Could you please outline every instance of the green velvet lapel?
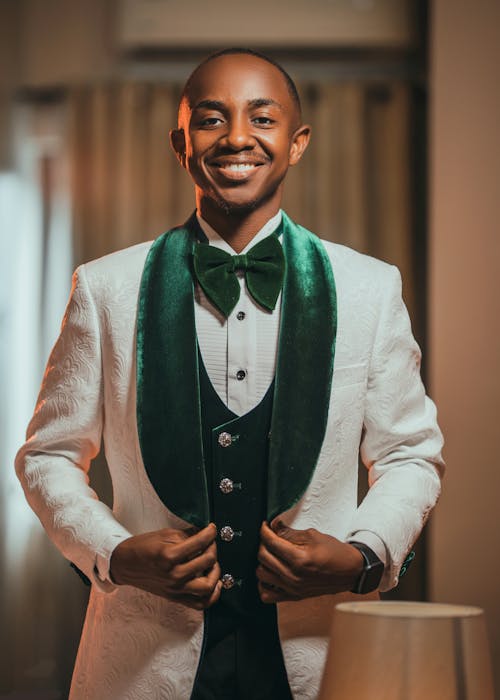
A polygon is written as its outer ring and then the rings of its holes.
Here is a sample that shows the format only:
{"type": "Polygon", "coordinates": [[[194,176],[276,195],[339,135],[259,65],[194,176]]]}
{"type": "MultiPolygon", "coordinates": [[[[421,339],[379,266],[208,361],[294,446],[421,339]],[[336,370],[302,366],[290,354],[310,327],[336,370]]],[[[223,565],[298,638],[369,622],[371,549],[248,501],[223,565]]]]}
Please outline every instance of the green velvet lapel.
{"type": "MultiPolygon", "coordinates": [[[[200,528],[208,523],[210,515],[202,448],[198,364],[193,292],[192,253],[199,227],[194,214],[184,226],[172,230],[159,237],[151,247],[146,260],[140,288],[137,323],[137,420],[141,453],[150,481],[164,504],[179,517],[200,528]]],[[[334,278],[326,251],[316,236],[295,224],[284,214],[278,235],[282,232],[286,267],[282,299],[280,333],[270,443],[268,479],[268,520],[293,506],[303,494],[311,480],[321,448],[327,424],[336,335],[336,298],[334,278]]]]}
{"type": "Polygon", "coordinates": [[[283,246],[287,264],[282,297],[281,318],[274,401],[271,428],[268,480],[268,521],[298,502],[310,483],[322,445],[327,424],[336,340],[337,318],[336,289],[331,265],[325,249],[318,237],[293,222],[283,213],[283,246]]]}
{"type": "Polygon", "coordinates": [[[146,260],[140,288],[137,323],[137,422],[142,457],[150,480],[160,498],[174,514],[196,526],[203,527],[209,522],[209,507],[202,447],[198,362],[194,310],[192,263],[192,253],[196,238],[197,219],[194,214],[184,226],[172,230],[159,237],[151,247],[146,260]]]}

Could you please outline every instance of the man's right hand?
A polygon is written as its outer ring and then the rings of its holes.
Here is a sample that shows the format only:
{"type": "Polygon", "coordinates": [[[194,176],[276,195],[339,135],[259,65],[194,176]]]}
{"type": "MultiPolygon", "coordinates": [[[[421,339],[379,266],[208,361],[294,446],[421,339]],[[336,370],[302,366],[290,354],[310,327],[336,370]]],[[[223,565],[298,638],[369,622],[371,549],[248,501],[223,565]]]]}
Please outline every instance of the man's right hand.
{"type": "Polygon", "coordinates": [[[215,540],[217,533],[216,526],[212,523],[200,531],[189,530],[185,531],[167,528],[130,537],[119,544],[112,553],[110,564],[110,573],[113,581],[119,585],[130,585],[198,610],[208,608],[218,600],[221,590],[221,571],[218,563],[215,540]]]}

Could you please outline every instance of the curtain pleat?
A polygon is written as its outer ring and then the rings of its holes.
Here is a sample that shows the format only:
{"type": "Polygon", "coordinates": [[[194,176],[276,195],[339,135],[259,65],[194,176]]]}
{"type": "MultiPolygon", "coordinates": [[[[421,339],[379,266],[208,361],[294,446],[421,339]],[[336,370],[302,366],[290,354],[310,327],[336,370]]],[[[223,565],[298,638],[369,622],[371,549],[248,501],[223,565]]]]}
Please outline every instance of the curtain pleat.
{"type": "Polygon", "coordinates": [[[380,85],[369,90],[367,106],[367,129],[371,166],[368,193],[371,204],[371,215],[368,222],[369,238],[372,242],[373,254],[398,266],[402,274],[404,282],[405,299],[411,315],[415,316],[416,298],[412,235],[412,183],[410,175],[411,147],[410,138],[410,96],[406,86],[399,84],[380,85]]]}
{"type": "Polygon", "coordinates": [[[145,230],[153,237],[165,230],[166,224],[176,207],[176,201],[172,185],[172,180],[177,174],[174,163],[165,155],[168,148],[168,128],[176,118],[174,105],[177,99],[173,87],[153,86],[150,95],[150,111],[148,117],[148,126],[145,144],[147,150],[146,155],[149,165],[149,170],[145,195],[146,213],[146,225],[145,230]]]}
{"type": "Polygon", "coordinates": [[[177,86],[131,83],[72,89],[70,94],[69,143],[73,198],[73,229],[75,241],[75,263],[79,263],[157,236],[166,229],[185,220],[194,208],[194,197],[189,177],[182,171],[169,147],[169,129],[175,126],[179,90],[177,86]]]}

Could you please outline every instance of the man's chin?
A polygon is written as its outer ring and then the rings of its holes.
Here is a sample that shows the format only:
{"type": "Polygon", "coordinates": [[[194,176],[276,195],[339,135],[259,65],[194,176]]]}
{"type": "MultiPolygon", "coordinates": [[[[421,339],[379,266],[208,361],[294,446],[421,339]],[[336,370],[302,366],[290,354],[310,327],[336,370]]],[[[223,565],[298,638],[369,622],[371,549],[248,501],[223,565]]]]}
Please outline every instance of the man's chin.
{"type": "Polygon", "coordinates": [[[227,215],[238,215],[242,216],[247,213],[250,214],[261,206],[265,205],[275,194],[275,191],[267,195],[253,198],[247,198],[239,200],[225,197],[219,193],[213,199],[214,204],[227,215]]]}
{"type": "Polygon", "coordinates": [[[224,200],[219,203],[220,208],[228,215],[235,214],[243,215],[246,213],[250,213],[256,210],[261,203],[257,200],[253,200],[249,202],[229,202],[224,200]]]}

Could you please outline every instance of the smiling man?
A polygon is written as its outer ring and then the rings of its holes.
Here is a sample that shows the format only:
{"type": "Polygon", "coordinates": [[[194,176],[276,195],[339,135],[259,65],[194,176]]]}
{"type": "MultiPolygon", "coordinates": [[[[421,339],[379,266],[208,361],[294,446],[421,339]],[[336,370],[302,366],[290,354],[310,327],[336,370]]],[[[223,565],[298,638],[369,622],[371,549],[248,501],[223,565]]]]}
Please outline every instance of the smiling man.
{"type": "Polygon", "coordinates": [[[28,499],[56,545],[91,580],[92,590],[72,684],[71,699],[313,700],[318,694],[334,604],[347,598],[371,597],[396,585],[403,562],[438,497],[442,470],[441,439],[432,402],[426,397],[419,375],[420,356],[401,297],[399,273],[393,267],[321,239],[291,221],[280,208],[286,172],[300,161],[311,135],[303,121],[296,87],[283,69],[266,57],[248,50],[232,49],[212,55],[195,70],[185,86],[171,140],[176,155],[195,183],[196,210],[186,223],[155,240],[79,267],[61,333],[51,356],[36,411],[15,464],[28,499]],[[114,510],[108,509],[88,486],[86,472],[103,436],[113,484],[114,510]],[[370,490],[361,504],[357,504],[358,455],[369,470],[370,490]]]}
{"type": "Polygon", "coordinates": [[[310,128],[302,124],[299,98],[293,82],[280,68],[250,54],[224,54],[201,65],[188,80],[181,99],[179,113],[179,128],[171,133],[172,144],[182,165],[188,170],[195,184],[197,211],[237,252],[250,242],[258,231],[279,211],[283,190],[283,182],[289,167],[299,161],[309,141],[310,128]]]}

